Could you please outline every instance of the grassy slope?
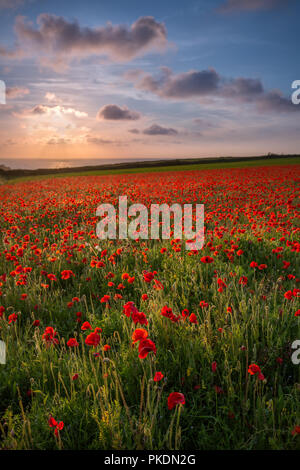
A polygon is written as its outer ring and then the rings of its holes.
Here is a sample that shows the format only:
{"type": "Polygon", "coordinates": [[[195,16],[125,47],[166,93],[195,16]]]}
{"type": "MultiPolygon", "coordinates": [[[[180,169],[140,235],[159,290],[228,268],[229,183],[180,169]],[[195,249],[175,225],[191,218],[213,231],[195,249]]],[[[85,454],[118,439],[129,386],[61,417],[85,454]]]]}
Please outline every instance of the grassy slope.
{"type": "Polygon", "coordinates": [[[247,161],[214,163],[196,164],[191,164],[171,166],[141,168],[139,168],[108,170],[100,170],[66,173],[32,176],[20,177],[10,180],[9,183],[13,183],[17,182],[43,179],[75,176],[104,175],[143,173],[154,172],[204,170],[218,168],[230,168],[251,167],[260,166],[283,165],[295,165],[300,164],[300,157],[295,158],[258,159],[254,161],[247,161]]]}

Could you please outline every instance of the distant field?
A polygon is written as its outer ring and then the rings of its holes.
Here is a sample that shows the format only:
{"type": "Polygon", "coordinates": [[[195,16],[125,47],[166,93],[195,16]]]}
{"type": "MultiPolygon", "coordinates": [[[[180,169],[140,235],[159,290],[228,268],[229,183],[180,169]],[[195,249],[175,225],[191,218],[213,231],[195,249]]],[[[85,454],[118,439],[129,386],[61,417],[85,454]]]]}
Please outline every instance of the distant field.
{"type": "Polygon", "coordinates": [[[19,177],[9,180],[9,183],[54,178],[76,176],[112,175],[160,172],[181,171],[187,171],[229,168],[242,168],[260,166],[287,165],[300,165],[300,155],[299,157],[281,158],[272,158],[274,159],[265,158],[254,160],[250,160],[234,162],[206,163],[196,163],[198,164],[188,163],[185,165],[170,165],[153,167],[118,169],[96,170],[83,171],[81,172],[77,171],[55,174],[29,176],[19,177]]]}

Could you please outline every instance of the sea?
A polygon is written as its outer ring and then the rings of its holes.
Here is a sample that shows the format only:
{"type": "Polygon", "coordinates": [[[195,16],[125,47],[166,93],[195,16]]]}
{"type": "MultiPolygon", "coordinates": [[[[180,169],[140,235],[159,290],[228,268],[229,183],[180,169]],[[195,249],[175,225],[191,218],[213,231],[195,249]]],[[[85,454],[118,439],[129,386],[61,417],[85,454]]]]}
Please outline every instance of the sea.
{"type": "Polygon", "coordinates": [[[156,158],[134,158],[112,159],[114,158],[107,159],[103,158],[99,159],[39,159],[30,158],[26,159],[25,158],[15,159],[6,159],[0,158],[0,169],[2,165],[3,166],[9,169],[51,169],[70,168],[86,166],[106,165],[109,164],[126,163],[142,161],[156,161],[162,159],[156,158]]]}

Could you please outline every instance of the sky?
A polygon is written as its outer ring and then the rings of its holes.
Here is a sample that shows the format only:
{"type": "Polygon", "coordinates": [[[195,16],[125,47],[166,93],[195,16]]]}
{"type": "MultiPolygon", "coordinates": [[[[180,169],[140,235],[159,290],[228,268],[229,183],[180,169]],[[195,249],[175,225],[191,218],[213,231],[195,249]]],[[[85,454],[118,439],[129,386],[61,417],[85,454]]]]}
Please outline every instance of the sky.
{"type": "Polygon", "coordinates": [[[104,0],[0,0],[0,78],[6,85],[6,104],[0,104],[0,161],[18,158],[27,159],[129,159],[203,157],[226,155],[261,155],[267,153],[299,153],[300,135],[300,107],[291,102],[292,82],[300,79],[299,40],[300,1],[296,0],[156,0],[104,0]]]}

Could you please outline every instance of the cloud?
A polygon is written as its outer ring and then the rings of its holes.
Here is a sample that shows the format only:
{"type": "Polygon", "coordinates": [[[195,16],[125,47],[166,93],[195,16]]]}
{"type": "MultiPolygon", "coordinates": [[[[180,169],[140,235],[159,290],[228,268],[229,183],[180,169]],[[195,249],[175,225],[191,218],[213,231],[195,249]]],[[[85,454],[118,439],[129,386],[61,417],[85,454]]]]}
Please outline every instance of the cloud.
{"type": "Polygon", "coordinates": [[[37,17],[37,29],[22,16],[17,16],[15,24],[15,31],[17,39],[16,49],[10,52],[0,47],[0,54],[10,57],[16,57],[24,55],[38,56],[43,65],[59,68],[65,66],[73,59],[78,59],[92,55],[101,56],[106,56],[113,60],[124,62],[141,55],[151,50],[163,50],[167,45],[167,32],[164,23],[157,22],[154,17],[149,16],[141,17],[130,26],[122,25],[113,25],[109,23],[100,27],[83,27],[75,20],[71,22],[59,16],[43,13],[37,17]]]}
{"type": "Polygon", "coordinates": [[[240,77],[236,78],[227,78],[220,75],[213,69],[198,71],[193,70],[175,75],[169,68],[163,67],[159,76],[155,76],[146,73],[136,75],[137,78],[132,80],[136,88],[142,90],[152,93],[164,99],[182,100],[210,98],[212,100],[222,99],[236,103],[245,103],[254,104],[260,111],[267,112],[273,111],[280,112],[287,112],[300,110],[300,107],[294,106],[289,98],[284,97],[280,91],[266,91],[261,81],[257,79],[240,77]]]}
{"type": "Polygon", "coordinates": [[[23,96],[29,94],[29,90],[26,88],[15,87],[11,87],[6,89],[6,96],[8,99],[12,99],[23,96]]]}
{"type": "Polygon", "coordinates": [[[286,6],[291,0],[226,0],[217,10],[222,13],[234,12],[239,11],[247,11],[266,10],[271,9],[282,6],[286,6]]]}
{"type": "Polygon", "coordinates": [[[0,10],[9,9],[14,9],[24,4],[25,2],[25,0],[0,0],[0,10]]]}
{"type": "Polygon", "coordinates": [[[108,145],[112,145],[120,147],[127,146],[128,144],[129,143],[118,140],[111,140],[100,137],[89,135],[87,135],[86,138],[86,143],[98,146],[108,145]]]}
{"type": "Polygon", "coordinates": [[[206,95],[215,92],[217,89],[220,81],[220,77],[214,69],[210,69],[201,71],[191,71],[175,75],[168,67],[161,67],[161,77],[155,78],[149,74],[145,74],[142,79],[138,82],[137,87],[143,90],[149,91],[166,98],[190,98],[196,96],[206,95]]]}
{"type": "Polygon", "coordinates": [[[139,134],[140,132],[138,129],[134,128],[127,131],[133,134],[139,134]]]}
{"type": "Polygon", "coordinates": [[[61,103],[62,101],[61,99],[57,97],[55,93],[50,92],[46,92],[45,97],[46,100],[50,103],[61,103]]]}
{"type": "Polygon", "coordinates": [[[149,127],[143,130],[143,134],[148,135],[154,135],[169,136],[173,136],[178,134],[178,131],[172,128],[166,128],[156,124],[154,124],[149,127]]]}
{"type": "Polygon", "coordinates": [[[138,112],[130,110],[126,107],[121,107],[117,105],[111,104],[110,104],[103,106],[99,111],[97,115],[98,120],[99,119],[110,120],[137,120],[142,116],[138,112]]]}
{"type": "Polygon", "coordinates": [[[264,92],[263,83],[258,79],[238,78],[233,80],[224,81],[223,85],[218,89],[218,94],[224,97],[231,98],[235,99],[239,101],[245,101],[249,102],[256,99],[264,92]]]}
{"type": "Polygon", "coordinates": [[[99,145],[114,144],[115,142],[111,140],[100,138],[99,137],[87,136],[87,142],[92,144],[99,145]]]}
{"type": "Polygon", "coordinates": [[[70,143],[70,140],[62,137],[53,137],[47,141],[47,145],[64,145],[70,143]]]}
{"type": "Polygon", "coordinates": [[[265,112],[271,111],[280,112],[290,112],[299,111],[299,106],[294,105],[290,99],[286,99],[281,92],[277,90],[274,90],[267,93],[263,94],[257,102],[257,106],[260,111],[265,112]]]}
{"type": "Polygon", "coordinates": [[[17,117],[26,118],[34,116],[44,116],[42,115],[50,116],[63,117],[61,116],[69,115],[73,116],[77,118],[84,118],[88,116],[88,114],[75,109],[74,108],[61,106],[60,105],[50,106],[41,104],[33,107],[34,108],[27,109],[15,114],[17,117]]]}

